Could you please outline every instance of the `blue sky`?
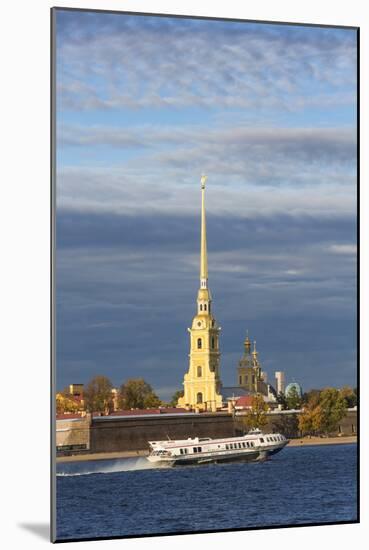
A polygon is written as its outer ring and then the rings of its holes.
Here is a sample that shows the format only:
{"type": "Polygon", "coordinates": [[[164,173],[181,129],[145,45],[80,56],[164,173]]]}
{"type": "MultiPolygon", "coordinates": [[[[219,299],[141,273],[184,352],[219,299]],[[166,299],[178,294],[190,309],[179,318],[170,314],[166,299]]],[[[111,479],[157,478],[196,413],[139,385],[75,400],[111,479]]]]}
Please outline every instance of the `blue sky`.
{"type": "Polygon", "coordinates": [[[208,173],[207,200],[209,276],[216,316],[222,327],[221,374],[224,385],[236,384],[236,368],[246,330],[257,342],[262,364],[271,380],[275,370],[285,370],[288,381],[299,381],[305,389],[328,385],[356,385],[356,34],[353,30],[64,11],[57,10],[57,381],[60,388],[72,382],[86,382],[98,372],[108,375],[116,386],[129,377],[143,376],[165,400],[181,387],[188,364],[188,327],[195,312],[199,262],[200,174],[208,173]]]}

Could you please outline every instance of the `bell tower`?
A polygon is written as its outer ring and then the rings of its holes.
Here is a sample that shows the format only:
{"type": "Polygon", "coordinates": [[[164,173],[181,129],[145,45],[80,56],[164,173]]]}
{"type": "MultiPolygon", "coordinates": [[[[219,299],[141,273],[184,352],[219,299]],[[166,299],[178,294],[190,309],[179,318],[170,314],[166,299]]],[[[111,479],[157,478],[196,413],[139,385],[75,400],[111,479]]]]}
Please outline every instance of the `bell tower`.
{"type": "Polygon", "coordinates": [[[206,235],[205,200],[205,187],[207,176],[201,176],[201,235],[200,258],[200,285],[197,296],[197,312],[188,331],[190,335],[189,369],[184,378],[184,396],[178,400],[178,406],[188,406],[205,410],[215,411],[222,406],[222,397],[220,393],[221,383],[219,370],[220,365],[219,335],[221,330],[212,313],[212,299],[208,284],[207,244],[206,235]]]}

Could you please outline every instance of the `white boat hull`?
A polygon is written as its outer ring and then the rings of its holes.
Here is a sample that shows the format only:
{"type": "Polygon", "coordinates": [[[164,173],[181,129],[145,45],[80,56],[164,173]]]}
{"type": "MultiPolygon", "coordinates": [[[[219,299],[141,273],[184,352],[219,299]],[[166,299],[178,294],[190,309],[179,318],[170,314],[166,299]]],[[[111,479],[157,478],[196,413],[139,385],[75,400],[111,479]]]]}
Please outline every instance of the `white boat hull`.
{"type": "Polygon", "coordinates": [[[261,442],[256,438],[230,438],[222,440],[213,440],[207,439],[208,443],[201,443],[201,439],[191,439],[183,441],[151,442],[152,451],[147,458],[151,463],[159,467],[169,467],[199,464],[238,462],[252,462],[265,461],[271,456],[281,451],[289,441],[284,438],[271,444],[266,444],[266,437],[271,438],[271,435],[262,436],[261,442]],[[239,441],[252,441],[252,447],[244,448],[238,448],[230,449],[231,445],[235,446],[240,444],[239,441]],[[189,448],[189,454],[178,454],[178,447],[189,448]],[[195,448],[200,449],[201,447],[201,452],[192,452],[195,448]],[[233,441],[237,441],[237,443],[233,444],[233,441]],[[216,447],[220,449],[213,449],[216,447]]]}

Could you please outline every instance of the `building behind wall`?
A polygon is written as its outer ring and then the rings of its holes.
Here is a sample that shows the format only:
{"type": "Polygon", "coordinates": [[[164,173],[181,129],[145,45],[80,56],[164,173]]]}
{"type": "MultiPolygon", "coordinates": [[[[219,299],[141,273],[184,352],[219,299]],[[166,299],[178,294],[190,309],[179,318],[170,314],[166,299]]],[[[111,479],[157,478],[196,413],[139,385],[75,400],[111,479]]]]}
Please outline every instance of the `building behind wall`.
{"type": "Polygon", "coordinates": [[[258,353],[256,349],[256,342],[254,341],[253,351],[251,351],[251,342],[248,333],[244,342],[244,353],[238,364],[237,374],[238,378],[238,386],[251,393],[260,393],[265,396],[268,395],[268,387],[262,371],[258,356],[258,353]]]}
{"type": "Polygon", "coordinates": [[[284,394],[285,390],[285,373],[282,371],[276,371],[275,374],[275,387],[277,394],[281,394],[280,393],[284,394]]]}

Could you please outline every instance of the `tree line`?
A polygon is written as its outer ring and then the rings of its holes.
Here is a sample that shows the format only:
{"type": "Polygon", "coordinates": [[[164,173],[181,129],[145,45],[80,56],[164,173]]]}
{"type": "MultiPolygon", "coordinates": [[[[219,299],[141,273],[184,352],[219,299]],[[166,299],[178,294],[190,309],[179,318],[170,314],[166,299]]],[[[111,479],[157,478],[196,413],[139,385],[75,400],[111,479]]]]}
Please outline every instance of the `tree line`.
{"type": "Polygon", "coordinates": [[[115,394],[113,385],[109,378],[104,376],[95,376],[85,387],[83,393],[83,406],[75,400],[74,396],[70,394],[68,387],[57,394],[56,401],[57,413],[60,414],[67,412],[76,412],[82,409],[88,412],[100,412],[104,414],[108,414],[116,409],[126,410],[139,409],[156,408],[160,406],[176,406],[178,398],[183,392],[176,392],[169,403],[163,402],[155,393],[151,385],[142,378],[130,379],[122,383],[115,394]]]}
{"type": "MultiPolygon", "coordinates": [[[[324,389],[313,389],[300,395],[296,388],[292,386],[287,395],[280,393],[278,394],[277,399],[278,404],[281,405],[282,410],[287,410],[300,409],[309,406],[317,400],[324,389]]],[[[335,394],[337,399],[342,397],[347,408],[351,408],[357,406],[357,389],[347,386],[343,386],[340,390],[336,390],[337,394],[335,394]]],[[[327,390],[334,388],[326,388],[327,390]]]]}
{"type": "MultiPolygon", "coordinates": [[[[327,388],[320,390],[312,390],[300,396],[294,387],[287,396],[279,396],[281,402],[283,397],[283,410],[294,410],[298,409],[302,412],[281,415],[273,423],[273,430],[281,433],[287,437],[296,437],[300,435],[309,435],[316,436],[333,434],[337,432],[339,424],[346,414],[348,409],[357,405],[357,390],[346,386],[341,389],[327,388]]],[[[244,425],[247,429],[256,428],[263,429],[268,422],[267,413],[268,407],[261,394],[256,394],[252,399],[251,407],[243,418],[244,425]]]]}

